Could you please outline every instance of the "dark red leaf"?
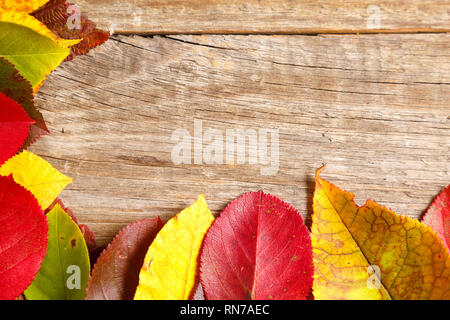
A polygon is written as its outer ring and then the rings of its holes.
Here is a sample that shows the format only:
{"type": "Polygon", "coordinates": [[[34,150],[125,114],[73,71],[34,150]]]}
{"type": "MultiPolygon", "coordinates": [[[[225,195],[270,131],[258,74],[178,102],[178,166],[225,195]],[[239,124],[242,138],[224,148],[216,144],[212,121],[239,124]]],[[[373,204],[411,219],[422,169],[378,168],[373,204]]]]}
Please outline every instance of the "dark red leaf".
{"type": "Polygon", "coordinates": [[[27,148],[41,136],[48,134],[49,132],[42,115],[36,108],[34,104],[33,90],[29,81],[22,77],[12,64],[4,58],[0,57],[0,92],[4,93],[5,95],[19,103],[31,119],[32,119],[36,122],[30,127],[28,136],[21,148],[21,150],[27,148]]]}
{"type": "Polygon", "coordinates": [[[78,44],[71,47],[71,54],[67,57],[65,61],[71,60],[76,56],[86,54],[91,49],[105,42],[109,38],[109,34],[96,28],[95,23],[91,21],[81,14],[80,19],[80,28],[69,29],[68,24],[69,19],[75,13],[68,9],[73,5],[63,0],[50,0],[47,4],[32,14],[34,17],[42,22],[51,30],[60,37],[66,39],[84,39],[78,44]]]}
{"type": "Polygon", "coordinates": [[[86,243],[88,249],[91,267],[92,269],[100,253],[99,248],[97,248],[96,239],[94,234],[90,228],[87,225],[83,224],[78,224],[86,243]]]}
{"type": "Polygon", "coordinates": [[[92,272],[92,275],[88,285],[86,299],[89,300],[132,300],[139,282],[139,273],[149,246],[163,225],[160,217],[152,219],[148,219],[135,222],[122,229],[119,233],[103,252],[98,259],[92,272]]]}
{"type": "Polygon", "coordinates": [[[46,218],[34,196],[23,187],[15,183],[12,177],[0,177],[0,299],[14,299],[20,295],[31,283],[38,271],[41,263],[46,253],[48,226],[46,218]]]}
{"type": "Polygon", "coordinates": [[[79,55],[84,55],[92,49],[100,45],[105,42],[109,39],[109,34],[99,29],[96,29],[84,36],[83,35],[83,40],[78,44],[72,47],[71,48],[71,52],[69,56],[64,61],[70,61],[75,57],[79,55]]]}
{"type": "Polygon", "coordinates": [[[311,290],[313,279],[312,245],[309,233],[299,212],[288,204],[273,196],[260,191],[247,193],[230,203],[212,225],[205,238],[201,254],[200,271],[200,277],[204,292],[207,299],[220,299],[224,300],[235,299],[306,299],[311,290]]]}
{"type": "Polygon", "coordinates": [[[0,92],[0,165],[2,164],[16,153],[21,147],[28,135],[29,129],[34,122],[26,113],[18,103],[0,92]]]}
{"type": "Polygon", "coordinates": [[[430,227],[437,233],[449,252],[450,254],[450,185],[448,185],[434,200],[432,204],[431,204],[423,218],[423,222],[430,227]]]}

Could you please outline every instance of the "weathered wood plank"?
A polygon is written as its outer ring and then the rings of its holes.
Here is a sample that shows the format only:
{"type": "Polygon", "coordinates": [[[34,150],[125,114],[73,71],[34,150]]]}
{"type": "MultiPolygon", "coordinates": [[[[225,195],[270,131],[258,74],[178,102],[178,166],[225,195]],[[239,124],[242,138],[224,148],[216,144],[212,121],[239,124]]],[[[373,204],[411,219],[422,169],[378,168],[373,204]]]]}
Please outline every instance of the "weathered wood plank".
{"type": "Polygon", "coordinates": [[[189,0],[185,1],[173,0],[139,0],[131,1],[109,0],[77,0],[82,10],[102,27],[117,33],[148,34],[203,34],[207,33],[236,34],[250,34],[257,33],[280,34],[382,32],[427,32],[450,31],[448,0],[385,0],[381,1],[365,0],[350,1],[346,0],[298,0],[294,1],[276,0],[189,0]]]}
{"type": "Polygon", "coordinates": [[[53,134],[39,140],[31,149],[75,180],[60,196],[82,221],[91,226],[103,245],[125,224],[136,219],[160,215],[166,219],[194,201],[199,193],[204,193],[213,212],[217,213],[232,199],[247,191],[262,189],[272,193],[291,203],[305,214],[310,213],[314,170],[326,163],[324,177],[355,193],[358,204],[370,197],[398,212],[417,217],[425,210],[431,200],[450,180],[450,108],[449,104],[450,82],[449,34],[413,35],[245,36],[184,36],[162,37],[118,36],[88,54],[62,66],[48,78],[36,98],[53,134]],[[227,129],[279,129],[279,171],[273,175],[262,175],[261,170],[265,165],[235,164],[174,164],[171,154],[176,143],[170,140],[175,129],[186,129],[193,136],[195,119],[202,121],[203,132],[215,127],[225,136],[227,129]]]}

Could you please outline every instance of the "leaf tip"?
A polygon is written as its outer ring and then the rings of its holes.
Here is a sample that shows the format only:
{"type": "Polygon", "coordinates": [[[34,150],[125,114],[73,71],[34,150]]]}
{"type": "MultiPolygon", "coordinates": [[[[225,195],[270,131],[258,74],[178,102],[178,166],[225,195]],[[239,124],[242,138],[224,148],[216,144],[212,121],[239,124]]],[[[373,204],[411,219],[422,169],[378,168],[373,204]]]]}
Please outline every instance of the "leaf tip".
{"type": "Polygon", "coordinates": [[[320,175],[323,170],[325,169],[326,165],[327,164],[323,164],[322,166],[317,169],[316,168],[315,176],[316,180],[320,179],[320,175]]]}

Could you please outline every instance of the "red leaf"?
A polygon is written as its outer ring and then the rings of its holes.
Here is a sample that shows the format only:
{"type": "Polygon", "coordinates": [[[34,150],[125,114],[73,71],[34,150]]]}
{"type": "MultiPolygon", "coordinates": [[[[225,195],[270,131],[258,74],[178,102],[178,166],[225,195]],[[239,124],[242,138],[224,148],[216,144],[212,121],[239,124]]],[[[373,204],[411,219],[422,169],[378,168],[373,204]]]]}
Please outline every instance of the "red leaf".
{"type": "Polygon", "coordinates": [[[310,292],[313,280],[313,268],[311,239],[308,231],[299,212],[288,204],[273,196],[260,191],[247,193],[230,203],[212,225],[205,238],[201,255],[200,270],[200,277],[204,292],[207,299],[306,299],[310,292]]]}
{"type": "Polygon", "coordinates": [[[0,177],[0,299],[14,299],[20,295],[31,283],[39,269],[42,261],[46,253],[48,226],[46,219],[37,201],[31,193],[13,181],[12,177],[0,177]]]}
{"type": "Polygon", "coordinates": [[[432,204],[431,204],[423,218],[423,222],[430,227],[436,232],[447,248],[447,249],[450,254],[450,185],[448,185],[434,200],[432,204]]]}
{"type": "Polygon", "coordinates": [[[40,136],[48,134],[49,132],[42,115],[35,107],[32,87],[28,80],[22,77],[12,64],[4,58],[0,57],[0,92],[4,93],[5,95],[19,103],[31,119],[32,119],[36,122],[30,127],[28,136],[21,148],[21,149],[25,149],[37,140],[40,136]]]}
{"type": "Polygon", "coordinates": [[[75,12],[69,9],[73,5],[63,0],[50,0],[47,4],[32,14],[37,19],[43,23],[56,34],[62,38],[67,39],[83,39],[80,43],[71,47],[71,54],[67,57],[65,61],[70,61],[76,56],[86,54],[91,49],[105,42],[109,38],[109,34],[96,28],[95,23],[91,21],[81,14],[80,19],[80,28],[69,29],[68,23],[75,12]]]}
{"type": "Polygon", "coordinates": [[[15,101],[0,92],[0,165],[2,164],[11,157],[18,151],[28,135],[29,128],[34,122],[34,120],[30,119],[20,105],[15,101]]]}
{"type": "Polygon", "coordinates": [[[139,282],[139,273],[149,246],[163,225],[160,217],[152,219],[148,219],[135,222],[122,229],[119,233],[103,252],[98,259],[92,272],[92,275],[88,285],[86,299],[89,300],[132,300],[139,282]]]}

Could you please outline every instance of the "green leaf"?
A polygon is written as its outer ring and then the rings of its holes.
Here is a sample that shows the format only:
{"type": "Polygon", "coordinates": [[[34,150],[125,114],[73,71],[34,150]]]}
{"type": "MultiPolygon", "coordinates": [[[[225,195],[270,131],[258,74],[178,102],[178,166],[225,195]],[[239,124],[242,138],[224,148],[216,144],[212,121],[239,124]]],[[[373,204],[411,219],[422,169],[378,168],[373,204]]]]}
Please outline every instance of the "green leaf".
{"type": "Polygon", "coordinates": [[[0,21],[0,56],[4,57],[15,66],[22,76],[30,82],[34,88],[38,86],[52,70],[54,70],[69,54],[70,50],[61,46],[51,39],[41,35],[29,28],[13,23],[0,21]]]}
{"type": "Polygon", "coordinates": [[[48,242],[48,247],[46,255],[43,260],[40,270],[32,283],[25,292],[26,299],[31,300],[81,300],[85,298],[87,284],[89,279],[90,271],[90,265],[88,251],[83,235],[77,225],[58,203],[47,215],[49,227],[48,242]]]}

